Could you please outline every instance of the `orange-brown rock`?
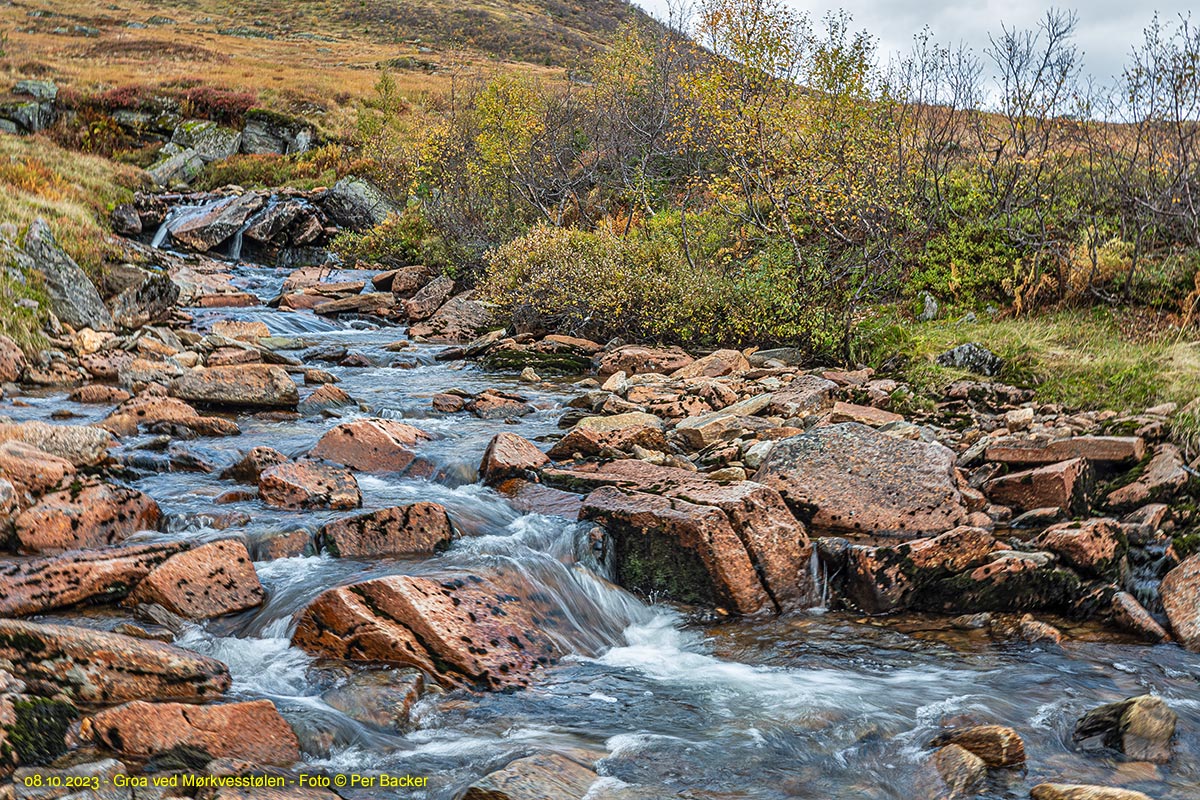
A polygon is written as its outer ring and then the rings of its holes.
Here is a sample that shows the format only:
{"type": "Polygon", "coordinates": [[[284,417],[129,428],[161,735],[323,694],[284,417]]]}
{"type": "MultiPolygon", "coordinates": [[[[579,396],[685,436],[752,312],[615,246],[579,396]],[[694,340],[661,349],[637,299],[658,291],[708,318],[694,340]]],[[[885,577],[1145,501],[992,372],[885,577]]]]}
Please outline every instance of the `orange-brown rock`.
{"type": "Polygon", "coordinates": [[[453,279],[447,276],[442,275],[427,283],[409,299],[403,302],[403,307],[408,319],[414,322],[424,320],[432,316],[452,295],[455,287],[453,279]]]}
{"type": "Polygon", "coordinates": [[[413,265],[392,270],[386,286],[376,284],[376,288],[382,291],[390,291],[399,298],[410,298],[431,280],[434,272],[432,268],[422,265],[413,265]]]}
{"type": "Polygon", "coordinates": [[[1161,583],[1160,592],[1162,603],[1176,638],[1191,652],[1200,652],[1200,553],[1189,557],[1168,573],[1161,583]]]}
{"type": "Polygon", "coordinates": [[[192,406],[180,399],[154,394],[143,394],[122,403],[98,426],[118,436],[130,436],[136,434],[140,428],[151,432],[188,430],[202,436],[227,436],[240,434],[240,429],[234,421],[220,417],[200,415],[192,406]]]}
{"type": "Polygon", "coordinates": [[[548,453],[549,457],[561,461],[579,457],[588,458],[597,457],[609,451],[632,453],[634,446],[657,452],[667,452],[672,449],[660,428],[642,425],[632,425],[609,430],[598,429],[591,427],[577,426],[555,443],[548,453]]]}
{"type": "Polygon", "coordinates": [[[1185,461],[1179,448],[1173,444],[1164,443],[1157,446],[1151,459],[1136,479],[1113,491],[1106,497],[1106,503],[1109,508],[1120,510],[1128,510],[1154,502],[1167,501],[1186,486],[1191,478],[1185,461]]]}
{"type": "Polygon", "coordinates": [[[814,428],[805,434],[777,442],[753,479],[778,490],[794,513],[811,528],[822,532],[851,532],[913,538],[945,532],[964,522],[968,513],[956,481],[954,453],[940,445],[894,438],[854,422],[814,428]]]}
{"type": "Polygon", "coordinates": [[[288,462],[288,458],[271,447],[259,446],[252,449],[245,453],[240,460],[222,472],[221,477],[249,483],[257,483],[262,472],[271,467],[288,462]]]}
{"type": "Polygon", "coordinates": [[[1133,595],[1124,591],[1114,593],[1111,611],[1113,623],[1118,627],[1147,641],[1154,643],[1168,641],[1171,637],[1133,595]]]}
{"type": "Polygon", "coordinates": [[[996,768],[1022,767],[1027,759],[1023,741],[1019,734],[1011,728],[997,725],[984,725],[947,731],[935,737],[930,746],[940,747],[952,744],[957,745],[973,753],[984,761],[989,767],[996,768]]]}
{"type": "Polygon", "coordinates": [[[462,796],[462,800],[562,800],[583,800],[599,777],[596,773],[562,755],[551,753],[544,753],[515,760],[502,769],[488,774],[470,786],[462,796]]]}
{"type": "Polygon", "coordinates": [[[354,420],[337,425],[323,435],[311,452],[312,457],[320,458],[355,469],[374,472],[400,472],[410,467],[416,457],[415,448],[435,437],[418,428],[394,420],[374,418],[354,420]]]}
{"type": "Polygon", "coordinates": [[[212,758],[232,758],[263,765],[289,766],[300,760],[299,744],[296,735],[269,699],[247,702],[200,706],[175,703],[150,703],[137,701],[102,711],[83,722],[84,731],[89,731],[94,742],[124,759],[141,762],[183,747],[203,752],[212,758]]]}
{"type": "Polygon", "coordinates": [[[1128,789],[1087,785],[1048,783],[1042,783],[1033,787],[1030,795],[1033,800],[1153,800],[1144,793],[1128,789]]]}
{"type": "Polygon", "coordinates": [[[212,332],[228,339],[250,343],[257,343],[259,339],[269,337],[270,331],[266,324],[260,321],[226,320],[219,320],[212,325],[212,332]]]}
{"type": "Polygon", "coordinates": [[[834,382],[818,376],[805,374],[797,376],[785,389],[771,393],[765,410],[768,414],[788,418],[804,417],[826,409],[832,402],[832,393],[838,387],[834,382]]]}
{"type": "Polygon", "coordinates": [[[869,406],[863,406],[839,401],[834,404],[829,421],[833,423],[854,422],[876,427],[895,422],[900,422],[905,419],[902,415],[869,406]]]}
{"type": "Polygon", "coordinates": [[[68,398],[74,402],[86,404],[98,404],[102,405],[117,404],[127,400],[132,396],[129,392],[118,387],[102,384],[88,384],[73,391],[68,398]]]}
{"type": "Polygon", "coordinates": [[[464,407],[474,415],[482,419],[509,419],[528,415],[534,411],[533,406],[527,403],[521,396],[490,389],[484,391],[467,402],[464,407]]]}
{"type": "Polygon", "coordinates": [[[0,620],[0,660],[12,664],[5,669],[29,685],[31,691],[48,696],[61,692],[76,701],[91,704],[110,704],[142,699],[199,702],[211,700],[225,692],[230,686],[230,674],[223,663],[173,646],[114,633],[65,625],[50,625],[14,620],[0,620]]]}
{"type": "Polygon", "coordinates": [[[742,373],[750,370],[751,366],[742,353],[736,350],[718,350],[677,369],[671,373],[671,377],[677,379],[707,377],[720,377],[728,375],[742,373]]]}
{"type": "Polygon", "coordinates": [[[236,347],[223,347],[215,350],[206,357],[205,362],[206,367],[214,367],[238,365],[253,363],[260,363],[264,360],[258,351],[236,347]]]}
{"type": "Polygon", "coordinates": [[[528,685],[536,671],[557,661],[559,649],[541,632],[539,619],[522,605],[522,601],[475,574],[435,579],[421,577],[394,576],[330,590],[319,596],[302,614],[292,643],[312,653],[340,658],[411,665],[428,673],[447,686],[465,685],[493,689],[507,689],[528,685]]]}
{"type": "Polygon", "coordinates": [[[14,537],[20,550],[29,553],[55,553],[118,543],[137,531],[155,529],[161,517],[160,509],[153,499],[141,492],[130,488],[102,483],[87,483],[45,495],[34,505],[19,514],[14,522],[14,537]]]}
{"type": "Polygon", "coordinates": [[[490,307],[476,298],[476,291],[472,290],[455,295],[448,300],[429,318],[415,324],[409,329],[409,335],[432,341],[466,343],[472,341],[494,323],[494,313],[490,307]]]}
{"type": "Polygon", "coordinates": [[[990,461],[1022,465],[1048,465],[1079,458],[1089,462],[1108,464],[1133,463],[1140,461],[1145,456],[1145,441],[1139,437],[1093,436],[1080,436],[1055,440],[1034,437],[1028,438],[1013,437],[994,442],[985,449],[985,458],[990,461]]]}
{"type": "Polygon", "coordinates": [[[503,432],[493,437],[483,455],[479,469],[480,477],[486,484],[494,485],[510,478],[526,476],[548,463],[549,459],[536,445],[519,435],[503,432]]]}
{"type": "Polygon", "coordinates": [[[447,547],[455,536],[446,508],[436,503],[419,502],[411,505],[388,508],[328,523],[321,529],[318,540],[321,547],[335,557],[360,558],[364,557],[432,554],[447,547]]]}
{"type": "Polygon", "coordinates": [[[0,383],[9,382],[16,382],[20,380],[27,365],[25,357],[20,347],[9,337],[0,335],[0,383]]]}
{"type": "Polygon", "coordinates": [[[268,506],[284,509],[312,509],[316,508],[347,509],[360,507],[362,501],[360,489],[352,473],[346,470],[312,461],[282,463],[265,469],[260,475],[258,484],[260,497],[268,506]]]}
{"type": "Polygon", "coordinates": [[[223,407],[272,408],[295,408],[299,398],[297,385],[282,367],[264,364],[233,365],[190,370],[172,383],[170,389],[172,395],[181,399],[206,405],[223,407]]]}
{"type": "Polygon", "coordinates": [[[347,313],[370,314],[385,314],[393,309],[397,305],[395,297],[391,293],[381,292],[373,292],[364,294],[358,294],[318,304],[312,307],[314,312],[321,315],[334,316],[347,313]]]}
{"type": "Polygon", "coordinates": [[[647,373],[671,374],[692,363],[694,359],[680,348],[656,348],[637,345],[629,345],[618,348],[603,355],[599,360],[596,371],[602,376],[607,376],[623,371],[628,375],[647,373]]]}
{"type": "Polygon", "coordinates": [[[60,484],[64,478],[75,473],[75,467],[70,461],[45,452],[20,440],[13,440],[0,443],[0,476],[12,483],[18,492],[37,496],[60,484]]]}
{"type": "Polygon", "coordinates": [[[1087,461],[1079,458],[995,478],[984,485],[984,492],[992,502],[1025,511],[1042,508],[1061,508],[1069,512],[1080,510],[1085,502],[1089,477],[1087,461]]]}
{"type": "Polygon", "coordinates": [[[300,403],[299,410],[305,413],[312,413],[329,409],[354,405],[354,400],[346,391],[330,383],[326,383],[320,386],[310,394],[300,403]]]}
{"type": "Polygon", "coordinates": [[[1121,563],[1127,548],[1127,542],[1116,520],[1105,518],[1092,519],[1058,524],[1047,529],[1035,542],[1038,547],[1058,554],[1068,565],[1085,574],[1096,577],[1118,578],[1121,571],[1121,563]]]}
{"type": "Polygon", "coordinates": [[[107,459],[107,450],[113,443],[112,435],[107,431],[89,425],[53,425],[39,421],[30,421],[21,423],[0,423],[0,442],[19,440],[50,454],[69,460],[75,467],[94,466],[107,459]]]}
{"type": "Polygon", "coordinates": [[[137,586],[130,599],[132,603],[156,603],[176,614],[191,619],[206,619],[234,613],[262,605],[266,596],[245,545],[240,540],[222,540],[201,545],[172,557],[151,571],[137,586]]]}
{"type": "Polygon", "coordinates": [[[584,500],[579,519],[599,523],[606,529],[617,582],[627,588],[649,596],[663,596],[683,602],[724,608],[731,612],[747,614],[773,607],[772,600],[764,588],[746,548],[725,513],[718,508],[666,497],[604,486],[593,492],[584,500]]]}
{"type": "Polygon", "coordinates": [[[188,545],[183,542],[109,547],[91,550],[70,551],[51,557],[0,562],[0,616],[23,616],[86,603],[100,603],[120,600],[149,573],[169,558],[187,549],[188,545]]]}

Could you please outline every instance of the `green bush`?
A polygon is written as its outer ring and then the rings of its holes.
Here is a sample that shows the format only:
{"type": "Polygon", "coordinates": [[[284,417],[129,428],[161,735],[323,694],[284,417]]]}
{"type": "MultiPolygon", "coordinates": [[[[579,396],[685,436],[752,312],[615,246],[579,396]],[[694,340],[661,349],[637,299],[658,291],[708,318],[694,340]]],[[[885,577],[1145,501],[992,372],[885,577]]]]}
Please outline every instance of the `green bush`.
{"type": "Polygon", "coordinates": [[[389,216],[382,224],[363,232],[344,230],[338,234],[332,244],[333,250],[346,261],[360,261],[394,267],[416,264],[423,264],[448,271],[455,262],[449,255],[444,241],[435,231],[423,214],[420,205],[413,204],[406,208],[402,213],[389,216]]]}

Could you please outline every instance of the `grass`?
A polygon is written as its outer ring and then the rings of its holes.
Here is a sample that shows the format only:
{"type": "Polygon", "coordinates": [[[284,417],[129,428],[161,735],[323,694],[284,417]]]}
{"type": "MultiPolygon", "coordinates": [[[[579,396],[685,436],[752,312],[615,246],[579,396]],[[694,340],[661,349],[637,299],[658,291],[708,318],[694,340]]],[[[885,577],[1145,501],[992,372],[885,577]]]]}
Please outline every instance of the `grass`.
{"type": "MultiPolygon", "coordinates": [[[[1183,407],[1200,396],[1200,344],[1194,332],[1168,327],[1135,334],[1129,316],[1104,307],[967,323],[951,321],[917,322],[901,321],[889,310],[859,327],[858,359],[877,368],[891,368],[921,392],[938,393],[953,380],[979,377],[937,365],[936,356],[962,343],[977,342],[1006,359],[999,381],[1036,389],[1038,400],[1080,409],[1101,409],[1135,413],[1169,401],[1183,407]]],[[[1187,438],[1194,438],[1193,431],[1200,433],[1200,413],[1177,414],[1173,425],[1187,438]]]]}

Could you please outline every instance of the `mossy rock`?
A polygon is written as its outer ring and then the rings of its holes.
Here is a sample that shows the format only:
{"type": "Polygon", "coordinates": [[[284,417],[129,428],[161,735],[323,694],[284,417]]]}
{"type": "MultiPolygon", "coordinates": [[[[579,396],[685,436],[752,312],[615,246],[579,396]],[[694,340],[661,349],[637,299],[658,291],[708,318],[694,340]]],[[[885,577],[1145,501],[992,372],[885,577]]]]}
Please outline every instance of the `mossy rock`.
{"type": "Polygon", "coordinates": [[[14,696],[0,701],[11,705],[15,721],[10,725],[3,726],[0,730],[0,769],[18,766],[36,766],[48,764],[67,751],[66,739],[69,728],[79,715],[74,705],[66,701],[35,697],[14,696]]]}
{"type": "Polygon", "coordinates": [[[521,350],[502,350],[486,354],[481,360],[487,368],[498,371],[520,371],[527,367],[532,367],[537,373],[550,373],[568,375],[579,375],[590,371],[592,364],[590,357],[565,353],[549,353],[521,350]]]}

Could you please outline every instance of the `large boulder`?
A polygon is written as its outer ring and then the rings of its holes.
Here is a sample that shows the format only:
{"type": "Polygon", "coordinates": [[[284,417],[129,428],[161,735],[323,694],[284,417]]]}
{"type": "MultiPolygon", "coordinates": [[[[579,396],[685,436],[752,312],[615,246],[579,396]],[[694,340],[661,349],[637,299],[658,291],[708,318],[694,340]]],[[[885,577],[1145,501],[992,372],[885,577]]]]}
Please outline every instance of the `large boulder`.
{"type": "Polygon", "coordinates": [[[199,212],[183,215],[168,227],[172,240],[196,252],[206,252],[229,240],[241,229],[252,214],[261,209],[265,201],[262,196],[255,193],[248,193],[228,197],[199,212]]]}
{"type": "Polygon", "coordinates": [[[300,760],[299,743],[296,735],[269,699],[247,702],[202,706],[136,701],[99,712],[85,721],[83,726],[95,743],[124,759],[143,761],[186,748],[194,756],[202,754],[210,759],[229,758],[261,765],[289,766],[300,760]]]}
{"type": "Polygon", "coordinates": [[[383,509],[369,513],[328,523],[321,529],[318,540],[322,548],[332,556],[354,558],[413,555],[430,555],[448,546],[454,537],[453,527],[444,507],[436,503],[421,502],[410,505],[383,509]]]}
{"type": "Polygon", "coordinates": [[[1022,511],[1045,508],[1060,508],[1069,513],[1082,511],[1087,503],[1087,490],[1090,482],[1087,461],[1077,458],[1066,461],[998,477],[984,485],[983,490],[992,502],[1022,511]]]}
{"type": "Polygon", "coordinates": [[[1189,557],[1166,575],[1160,586],[1160,594],[1163,606],[1175,635],[1186,648],[1193,652],[1200,652],[1200,553],[1189,557]]]}
{"type": "Polygon", "coordinates": [[[628,345],[613,350],[602,355],[597,362],[597,371],[602,376],[609,376],[621,371],[629,375],[645,373],[671,374],[695,361],[691,356],[678,347],[666,348],[656,348],[637,345],[628,345]]]}
{"type": "Polygon", "coordinates": [[[440,275],[417,291],[412,298],[404,301],[403,306],[406,314],[410,321],[417,322],[431,317],[452,296],[455,286],[454,280],[446,275],[440,275]]]}
{"type": "Polygon", "coordinates": [[[0,789],[0,796],[11,798],[12,786],[22,787],[39,784],[49,773],[45,766],[68,751],[71,727],[78,716],[76,707],[67,700],[26,695],[14,690],[23,690],[22,684],[0,670],[0,779],[6,778],[17,768],[13,783],[0,789]],[[6,683],[16,684],[6,687],[6,683]]]}
{"type": "Polygon", "coordinates": [[[190,434],[205,436],[219,436],[238,435],[241,429],[233,420],[220,417],[202,415],[186,402],[177,398],[148,393],[131,398],[124,402],[111,412],[98,426],[118,436],[132,436],[142,429],[152,432],[168,432],[175,435],[190,434]]]}
{"type": "Polygon", "coordinates": [[[353,176],[348,176],[339,180],[328,191],[323,199],[323,207],[328,216],[340,226],[354,230],[365,230],[380,224],[390,216],[400,210],[379,188],[364,179],[353,176]]]}
{"type": "Polygon", "coordinates": [[[510,689],[528,685],[536,671],[555,662],[560,654],[558,648],[541,630],[534,615],[517,598],[475,574],[436,579],[423,577],[393,576],[329,590],[313,601],[301,615],[292,643],[316,655],[408,665],[422,670],[447,686],[469,686],[491,689],[510,689]]]}
{"type": "Polygon", "coordinates": [[[1014,768],[1023,766],[1026,761],[1026,753],[1024,743],[1019,734],[1011,728],[997,725],[979,725],[946,731],[936,736],[930,744],[935,747],[957,745],[971,752],[980,758],[991,768],[1014,768]]]}
{"type": "Polygon", "coordinates": [[[367,418],[341,423],[324,434],[310,453],[311,457],[323,459],[355,469],[373,472],[400,472],[409,468],[416,458],[415,448],[433,439],[432,435],[418,428],[398,421],[380,418],[367,418]]]}
{"type": "Polygon", "coordinates": [[[282,367],[263,364],[240,365],[190,370],[171,384],[170,391],[173,396],[192,402],[218,407],[271,408],[295,409],[299,401],[299,392],[296,384],[282,367]]]}
{"type": "Polygon", "coordinates": [[[212,120],[193,119],[181,122],[173,132],[172,141],[181,147],[193,149],[204,162],[208,163],[228,158],[238,153],[242,136],[241,132],[234,129],[221,126],[212,120]]]}
{"type": "Polygon", "coordinates": [[[99,549],[69,551],[52,557],[0,562],[0,616],[23,616],[86,603],[112,602],[124,598],[132,588],[169,558],[188,549],[185,542],[106,547],[99,549]]]}
{"type": "Polygon", "coordinates": [[[43,288],[50,300],[51,309],[60,321],[77,329],[88,328],[99,331],[110,331],[114,329],[114,323],[94,284],[70,256],[60,247],[48,225],[43,219],[38,218],[29,227],[24,236],[24,251],[28,256],[31,267],[41,276],[43,288]]]}
{"type": "Polygon", "coordinates": [[[168,274],[139,270],[141,277],[137,282],[121,291],[110,303],[111,313],[116,325],[125,329],[134,330],[166,319],[178,302],[180,295],[180,288],[168,274]]]}
{"type": "Polygon", "coordinates": [[[1030,437],[1024,438],[1010,437],[994,441],[986,447],[984,455],[987,460],[1008,464],[1027,465],[1045,465],[1080,458],[1094,464],[1112,465],[1138,462],[1145,456],[1145,441],[1140,437],[1094,436],[1080,436],[1060,439],[1050,439],[1043,437],[1030,437]]]}
{"type": "Polygon", "coordinates": [[[75,466],[69,461],[41,450],[20,440],[0,441],[0,476],[12,483],[17,491],[33,496],[37,496],[58,485],[67,477],[75,473],[75,466]]]}
{"type": "Polygon", "coordinates": [[[1039,547],[1058,554],[1066,564],[1084,574],[1099,578],[1119,579],[1121,575],[1123,558],[1129,545],[1119,525],[1114,519],[1099,518],[1058,524],[1047,529],[1035,542],[1039,547]]]}
{"type": "Polygon", "coordinates": [[[14,521],[14,538],[20,551],[28,553],[59,553],[70,550],[103,546],[118,543],[138,531],[156,529],[162,514],[157,504],[150,496],[132,488],[102,483],[87,483],[45,495],[34,505],[19,514],[14,521]]]}
{"type": "Polygon", "coordinates": [[[268,468],[260,474],[258,484],[260,497],[266,505],[276,508],[294,510],[323,508],[344,510],[360,507],[362,502],[361,492],[353,475],[349,471],[314,461],[285,462],[268,468]]]}
{"type": "Polygon", "coordinates": [[[267,110],[251,109],[246,115],[241,137],[241,149],[244,154],[269,154],[286,155],[305,152],[311,147],[314,140],[314,134],[312,126],[302,120],[289,117],[267,110]]]}
{"type": "Polygon", "coordinates": [[[861,424],[847,423],[815,428],[807,433],[777,442],[753,479],[778,490],[794,513],[811,528],[823,532],[846,532],[910,538],[945,532],[964,522],[969,514],[956,481],[954,453],[941,445],[894,438],[861,424]]]}
{"type": "Polygon", "coordinates": [[[493,437],[483,455],[479,469],[481,479],[491,486],[511,478],[527,477],[549,462],[549,457],[531,442],[516,434],[502,432],[493,437]]]}
{"type": "Polygon", "coordinates": [[[198,702],[212,700],[230,687],[230,675],[224,664],[173,646],[114,633],[71,626],[41,624],[14,620],[0,620],[0,661],[8,662],[5,668],[39,694],[52,696],[60,692],[75,701],[90,704],[111,704],[141,699],[198,702]]]}
{"type": "Polygon", "coordinates": [[[1188,484],[1191,478],[1186,462],[1180,449],[1175,444],[1165,443],[1156,447],[1153,456],[1134,480],[1110,492],[1106,499],[1106,505],[1113,510],[1130,510],[1150,503],[1167,501],[1188,484]]]}
{"type": "Polygon", "coordinates": [[[201,620],[239,612],[261,605],[266,596],[246,547],[241,541],[232,539],[207,543],[173,556],[150,572],[138,584],[131,598],[134,603],[156,603],[185,618],[201,620]]]}
{"type": "Polygon", "coordinates": [[[411,336],[438,342],[452,342],[459,343],[471,341],[495,322],[495,315],[490,307],[477,299],[475,291],[467,291],[454,296],[444,303],[429,318],[410,327],[409,332],[411,336]]]}
{"type": "Polygon", "coordinates": [[[678,379],[709,377],[718,377],[745,372],[751,369],[751,365],[742,353],[736,350],[718,350],[678,369],[671,373],[671,377],[678,379]]]}

